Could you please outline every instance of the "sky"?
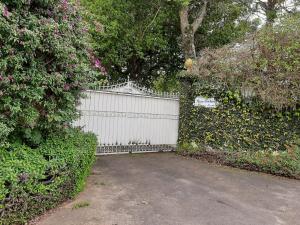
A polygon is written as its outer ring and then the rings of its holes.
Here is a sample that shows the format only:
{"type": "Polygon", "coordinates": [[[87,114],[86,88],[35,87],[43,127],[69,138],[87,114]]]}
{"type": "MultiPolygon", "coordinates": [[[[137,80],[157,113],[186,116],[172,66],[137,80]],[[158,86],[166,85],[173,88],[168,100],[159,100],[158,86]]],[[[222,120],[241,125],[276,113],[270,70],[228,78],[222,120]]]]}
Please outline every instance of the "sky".
{"type": "MultiPolygon", "coordinates": [[[[255,14],[251,17],[253,20],[258,18],[260,19],[262,23],[261,25],[263,25],[264,24],[266,20],[266,16],[261,8],[258,12],[254,13],[255,14]]],[[[295,0],[286,0],[284,4],[285,8],[288,8],[286,9],[291,10],[295,8],[295,4],[295,0]]],[[[300,11],[300,6],[299,4],[296,8],[300,11]]],[[[267,2],[267,0],[262,0],[263,2],[267,2]]],[[[281,16],[283,13],[285,12],[281,13],[281,16]]]]}

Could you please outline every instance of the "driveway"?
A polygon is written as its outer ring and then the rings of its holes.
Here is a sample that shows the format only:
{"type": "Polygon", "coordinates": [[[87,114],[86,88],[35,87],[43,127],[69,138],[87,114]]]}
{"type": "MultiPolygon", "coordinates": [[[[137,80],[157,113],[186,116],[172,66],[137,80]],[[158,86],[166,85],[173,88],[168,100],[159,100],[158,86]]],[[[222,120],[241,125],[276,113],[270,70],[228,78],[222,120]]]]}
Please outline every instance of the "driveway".
{"type": "Polygon", "coordinates": [[[300,224],[300,185],[299,181],[225,167],[212,165],[196,160],[179,156],[172,153],[143,154],[104,156],[98,158],[91,175],[88,180],[86,189],[74,201],[63,204],[60,208],[41,218],[37,224],[42,225],[203,225],[277,225],[286,224],[295,225],[300,224]],[[77,207],[79,203],[86,203],[84,207],[77,207]]]}

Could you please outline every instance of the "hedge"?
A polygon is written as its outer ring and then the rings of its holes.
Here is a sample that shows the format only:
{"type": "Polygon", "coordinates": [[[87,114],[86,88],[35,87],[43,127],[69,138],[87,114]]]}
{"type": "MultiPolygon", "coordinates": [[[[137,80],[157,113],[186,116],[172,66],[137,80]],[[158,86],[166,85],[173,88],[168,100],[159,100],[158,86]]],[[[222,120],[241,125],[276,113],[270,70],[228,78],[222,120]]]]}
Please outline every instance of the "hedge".
{"type": "Polygon", "coordinates": [[[190,83],[186,82],[183,86],[181,100],[180,123],[180,133],[179,140],[180,144],[194,142],[200,145],[209,146],[213,148],[228,151],[237,151],[241,150],[254,151],[266,150],[277,151],[285,151],[287,145],[293,144],[300,135],[300,121],[298,111],[287,110],[285,111],[276,111],[265,107],[255,100],[248,102],[244,99],[239,91],[222,90],[214,89],[212,85],[202,82],[196,81],[190,83]],[[197,96],[214,97],[219,103],[218,107],[213,109],[193,106],[193,102],[197,96]]]}
{"type": "Polygon", "coordinates": [[[30,219],[56,206],[63,201],[76,195],[83,187],[95,158],[95,153],[97,142],[95,135],[89,133],[87,134],[73,129],[62,135],[53,135],[41,145],[37,148],[33,149],[21,144],[14,144],[7,148],[0,148],[0,224],[24,224],[30,219]]]}
{"type": "Polygon", "coordinates": [[[180,154],[208,160],[209,161],[241,168],[258,171],[300,179],[300,145],[299,141],[300,135],[300,121],[298,110],[288,109],[284,111],[277,111],[272,108],[267,107],[257,99],[245,99],[239,91],[221,89],[198,79],[186,79],[182,82],[180,115],[179,152],[180,154]],[[193,105],[194,101],[197,96],[212,97],[216,99],[219,103],[216,108],[208,108],[193,105]]]}

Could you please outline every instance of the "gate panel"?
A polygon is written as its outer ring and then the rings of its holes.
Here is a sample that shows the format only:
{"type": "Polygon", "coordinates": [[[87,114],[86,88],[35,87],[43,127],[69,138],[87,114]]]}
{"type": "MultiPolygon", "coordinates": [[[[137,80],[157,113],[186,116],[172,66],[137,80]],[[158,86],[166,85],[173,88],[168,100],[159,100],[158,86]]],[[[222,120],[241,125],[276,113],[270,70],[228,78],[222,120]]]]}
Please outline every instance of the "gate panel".
{"type": "Polygon", "coordinates": [[[78,108],[81,114],[80,119],[74,125],[82,127],[84,131],[89,131],[95,133],[98,139],[99,145],[97,152],[99,154],[128,153],[126,152],[139,152],[160,151],[164,150],[168,151],[172,150],[176,147],[178,135],[179,103],[178,97],[174,95],[151,93],[145,91],[141,91],[141,88],[135,85],[131,81],[116,88],[108,88],[97,90],[92,90],[86,91],[86,98],[81,100],[81,104],[78,108]]]}

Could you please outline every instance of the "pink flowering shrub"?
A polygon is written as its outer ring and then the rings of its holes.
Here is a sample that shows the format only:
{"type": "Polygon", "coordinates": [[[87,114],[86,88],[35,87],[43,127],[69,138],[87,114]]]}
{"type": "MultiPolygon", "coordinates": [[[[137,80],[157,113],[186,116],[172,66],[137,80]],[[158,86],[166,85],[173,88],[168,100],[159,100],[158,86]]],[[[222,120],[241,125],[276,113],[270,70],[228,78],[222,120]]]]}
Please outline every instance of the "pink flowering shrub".
{"type": "Polygon", "coordinates": [[[0,7],[0,126],[11,132],[0,133],[0,146],[5,138],[14,138],[31,145],[36,146],[51,132],[66,127],[77,116],[76,105],[82,91],[105,71],[100,61],[94,61],[88,41],[86,27],[75,5],[66,0],[0,0],[0,7]]]}

